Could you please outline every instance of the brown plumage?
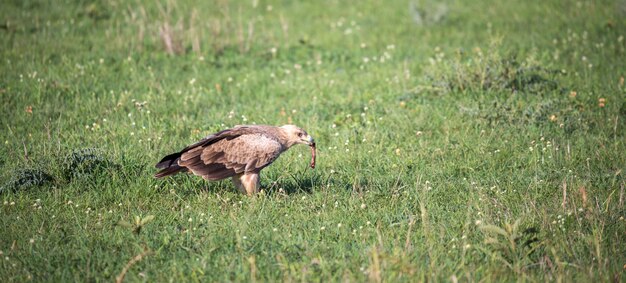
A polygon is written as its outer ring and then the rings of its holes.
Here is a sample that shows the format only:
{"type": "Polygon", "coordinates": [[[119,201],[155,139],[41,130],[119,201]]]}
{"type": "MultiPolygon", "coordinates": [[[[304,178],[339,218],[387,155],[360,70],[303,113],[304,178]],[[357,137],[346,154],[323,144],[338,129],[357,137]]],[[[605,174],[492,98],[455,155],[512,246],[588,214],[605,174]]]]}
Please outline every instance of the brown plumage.
{"type": "MultiPolygon", "coordinates": [[[[280,154],[296,144],[305,144],[310,146],[314,157],[315,145],[314,139],[303,130],[293,125],[287,125],[279,127],[262,125],[249,125],[245,126],[239,126],[212,134],[178,152],[165,156],[156,166],[160,171],[155,174],[155,178],[160,178],[182,172],[190,172],[207,180],[219,180],[230,177],[237,188],[244,193],[251,194],[258,192],[260,179],[259,175],[261,170],[269,165],[278,158],[280,154]]],[[[314,167],[313,161],[310,167],[314,167]]]]}

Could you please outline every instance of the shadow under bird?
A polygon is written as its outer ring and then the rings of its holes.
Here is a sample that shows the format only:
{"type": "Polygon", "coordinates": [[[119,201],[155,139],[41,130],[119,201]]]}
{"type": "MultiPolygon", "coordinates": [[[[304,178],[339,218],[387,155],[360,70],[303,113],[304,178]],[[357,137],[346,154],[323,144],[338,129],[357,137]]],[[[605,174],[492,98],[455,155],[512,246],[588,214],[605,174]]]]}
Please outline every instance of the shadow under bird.
{"type": "Polygon", "coordinates": [[[243,125],[221,131],[210,135],[178,152],[166,156],[155,165],[160,171],[155,174],[155,178],[161,178],[181,172],[189,172],[202,177],[207,180],[219,180],[231,177],[234,184],[241,192],[250,195],[257,193],[260,188],[260,171],[271,164],[285,151],[297,144],[304,144],[310,146],[312,155],[310,167],[315,168],[315,141],[305,130],[293,125],[285,125],[280,127],[264,125],[243,125]]]}

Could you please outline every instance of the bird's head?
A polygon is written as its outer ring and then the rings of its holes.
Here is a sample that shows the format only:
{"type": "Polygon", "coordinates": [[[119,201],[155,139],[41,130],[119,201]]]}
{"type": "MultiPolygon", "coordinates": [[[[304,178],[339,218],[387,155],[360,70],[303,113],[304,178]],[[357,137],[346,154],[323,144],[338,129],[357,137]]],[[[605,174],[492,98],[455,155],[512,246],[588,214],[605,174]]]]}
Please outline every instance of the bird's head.
{"type": "Polygon", "coordinates": [[[300,128],[294,125],[285,125],[280,127],[284,132],[288,141],[289,145],[300,144],[304,144],[310,146],[315,146],[315,141],[307,132],[300,128]]]}

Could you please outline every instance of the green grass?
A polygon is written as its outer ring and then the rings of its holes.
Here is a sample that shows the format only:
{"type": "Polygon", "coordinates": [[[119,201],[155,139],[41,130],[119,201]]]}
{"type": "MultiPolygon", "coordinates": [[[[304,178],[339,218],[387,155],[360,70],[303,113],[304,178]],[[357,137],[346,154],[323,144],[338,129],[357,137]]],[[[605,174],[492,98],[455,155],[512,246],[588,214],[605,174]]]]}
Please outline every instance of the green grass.
{"type": "Polygon", "coordinates": [[[132,258],[147,250],[147,254],[126,272],[125,281],[459,281],[623,281],[626,261],[625,180],[626,72],[625,1],[447,1],[444,18],[430,17],[421,25],[414,21],[416,10],[431,16],[437,4],[411,7],[408,1],[248,1],[157,1],[14,1],[0,3],[0,143],[0,282],[47,281],[113,281],[132,258]],[[243,123],[282,125],[291,122],[304,128],[318,141],[318,167],[308,169],[309,149],[296,146],[262,173],[263,194],[251,198],[237,193],[230,181],[208,183],[186,174],[155,181],[153,166],[160,158],[214,131],[243,123]],[[154,217],[138,229],[135,218],[154,217]]]}

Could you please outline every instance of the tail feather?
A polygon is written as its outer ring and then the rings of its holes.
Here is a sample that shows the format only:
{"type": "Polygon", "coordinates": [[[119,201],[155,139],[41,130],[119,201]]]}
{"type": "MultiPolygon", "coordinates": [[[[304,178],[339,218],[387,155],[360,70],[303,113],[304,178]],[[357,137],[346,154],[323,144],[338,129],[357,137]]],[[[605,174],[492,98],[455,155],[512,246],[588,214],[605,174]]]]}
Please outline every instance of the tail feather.
{"type": "Polygon", "coordinates": [[[182,171],[183,172],[187,171],[187,169],[183,167],[181,167],[177,164],[174,164],[169,167],[167,167],[161,170],[154,175],[155,178],[160,178],[176,174],[182,171]]]}
{"type": "Polygon", "coordinates": [[[178,160],[182,154],[181,152],[177,152],[166,156],[154,166],[159,169],[164,169],[173,165],[176,165],[178,161],[178,160]]]}
{"type": "Polygon", "coordinates": [[[174,153],[166,156],[154,166],[161,170],[154,175],[155,178],[160,178],[176,174],[182,171],[183,172],[187,171],[187,168],[179,166],[178,163],[179,159],[182,154],[180,152],[174,153]]]}

